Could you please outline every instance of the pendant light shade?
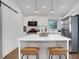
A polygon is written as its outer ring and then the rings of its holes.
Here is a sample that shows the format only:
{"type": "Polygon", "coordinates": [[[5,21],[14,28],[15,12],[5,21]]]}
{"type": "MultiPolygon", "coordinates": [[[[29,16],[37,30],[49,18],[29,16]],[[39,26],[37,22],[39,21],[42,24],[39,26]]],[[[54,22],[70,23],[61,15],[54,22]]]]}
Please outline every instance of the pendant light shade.
{"type": "Polygon", "coordinates": [[[36,8],[35,10],[35,14],[39,13],[38,12],[36,8]]]}
{"type": "Polygon", "coordinates": [[[52,4],[52,0],[51,1],[51,9],[50,13],[53,14],[54,12],[53,11],[52,4]]]}
{"type": "Polygon", "coordinates": [[[54,13],[52,8],[51,10],[51,14],[53,14],[54,13]]]}

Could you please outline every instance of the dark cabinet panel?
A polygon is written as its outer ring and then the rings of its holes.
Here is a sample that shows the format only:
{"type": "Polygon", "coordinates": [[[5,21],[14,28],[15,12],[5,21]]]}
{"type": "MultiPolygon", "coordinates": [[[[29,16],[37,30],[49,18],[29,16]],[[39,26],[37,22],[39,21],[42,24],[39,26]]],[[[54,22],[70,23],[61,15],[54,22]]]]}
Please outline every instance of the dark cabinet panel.
{"type": "Polygon", "coordinates": [[[71,51],[73,52],[77,52],[77,48],[78,36],[78,17],[77,16],[73,16],[72,18],[71,16],[71,23],[72,35],[71,33],[72,37],[71,40],[72,38],[71,43],[71,51]]]}
{"type": "Polygon", "coordinates": [[[78,48],[79,42],[79,36],[78,38],[79,34],[79,27],[78,29],[79,25],[79,17],[77,16],[72,16],[71,19],[71,26],[72,32],[71,37],[72,35],[71,40],[71,52],[78,52],[78,50],[79,46],[78,48]]]}
{"type": "Polygon", "coordinates": [[[79,15],[75,15],[77,16],[71,16],[69,20],[69,17],[68,17],[64,19],[63,20],[64,24],[63,25],[62,34],[63,36],[71,38],[70,48],[71,46],[70,52],[79,52],[79,15]],[[69,32],[69,26],[71,23],[71,32],[69,32]],[[68,21],[71,19],[71,22],[68,21]]]}
{"type": "Polygon", "coordinates": [[[63,22],[62,34],[62,35],[66,37],[71,38],[71,32],[69,30],[69,25],[70,25],[69,21],[69,17],[66,18],[62,20],[63,22]]]}

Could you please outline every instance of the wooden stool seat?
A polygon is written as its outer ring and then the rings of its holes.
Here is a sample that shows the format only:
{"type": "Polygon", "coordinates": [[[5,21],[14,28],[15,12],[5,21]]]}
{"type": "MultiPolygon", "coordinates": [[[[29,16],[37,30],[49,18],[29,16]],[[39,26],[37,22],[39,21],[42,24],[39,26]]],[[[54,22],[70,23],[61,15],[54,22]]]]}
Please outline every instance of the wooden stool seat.
{"type": "MultiPolygon", "coordinates": [[[[48,50],[49,54],[49,58],[51,56],[52,57],[54,55],[60,55],[58,56],[64,55],[66,59],[67,49],[66,48],[60,47],[49,47],[48,50]]],[[[61,59],[61,57],[59,58],[61,59]]]]}
{"type": "Polygon", "coordinates": [[[65,48],[60,47],[57,47],[53,48],[48,48],[49,52],[49,54],[60,55],[66,54],[67,53],[67,49],[65,48]]]}
{"type": "Polygon", "coordinates": [[[23,53],[22,59],[23,59],[23,56],[26,55],[27,55],[27,59],[28,59],[28,56],[31,55],[36,55],[36,59],[38,57],[39,59],[39,48],[37,47],[26,47],[22,49],[21,50],[22,55],[23,53]]]}

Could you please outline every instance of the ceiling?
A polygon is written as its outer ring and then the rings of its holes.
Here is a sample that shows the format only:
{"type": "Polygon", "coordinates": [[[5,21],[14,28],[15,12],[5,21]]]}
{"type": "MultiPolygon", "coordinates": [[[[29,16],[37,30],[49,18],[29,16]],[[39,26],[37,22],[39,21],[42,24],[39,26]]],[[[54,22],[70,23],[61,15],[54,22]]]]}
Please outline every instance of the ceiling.
{"type": "MultiPolygon", "coordinates": [[[[52,0],[52,6],[54,13],[52,15],[56,16],[60,16],[61,17],[65,16],[68,12],[73,6],[76,2],[76,0],[52,0]],[[61,8],[62,7],[64,8],[61,8]]],[[[16,5],[17,4],[24,16],[31,16],[35,15],[36,4],[36,0],[15,0],[16,5]],[[27,8],[28,5],[29,8],[27,8]]],[[[38,15],[41,16],[46,16],[50,15],[51,4],[51,0],[37,0],[37,7],[38,15]],[[43,8],[43,6],[46,6],[46,8],[43,8]]]]}

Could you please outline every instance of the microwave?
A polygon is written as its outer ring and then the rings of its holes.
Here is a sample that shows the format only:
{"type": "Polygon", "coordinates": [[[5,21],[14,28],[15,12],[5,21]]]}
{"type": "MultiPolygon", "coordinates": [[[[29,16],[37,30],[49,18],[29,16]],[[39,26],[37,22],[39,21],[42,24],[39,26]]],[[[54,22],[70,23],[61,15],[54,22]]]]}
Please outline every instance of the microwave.
{"type": "Polygon", "coordinates": [[[37,26],[37,21],[28,21],[28,26],[37,26]]]}

